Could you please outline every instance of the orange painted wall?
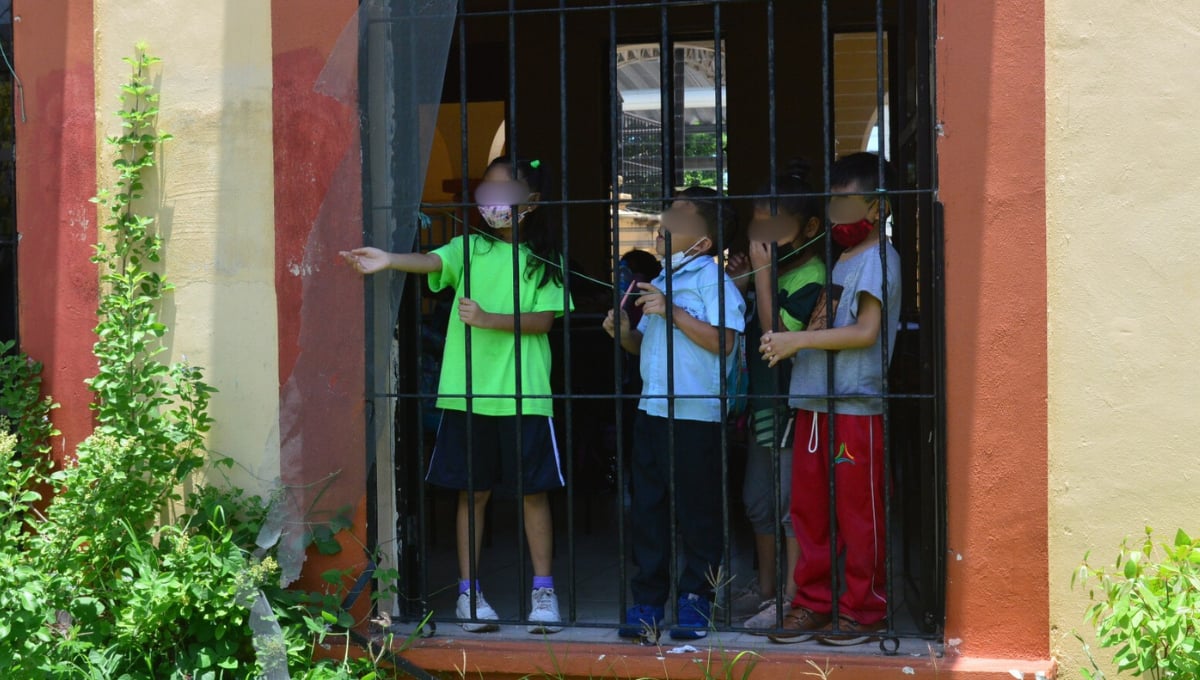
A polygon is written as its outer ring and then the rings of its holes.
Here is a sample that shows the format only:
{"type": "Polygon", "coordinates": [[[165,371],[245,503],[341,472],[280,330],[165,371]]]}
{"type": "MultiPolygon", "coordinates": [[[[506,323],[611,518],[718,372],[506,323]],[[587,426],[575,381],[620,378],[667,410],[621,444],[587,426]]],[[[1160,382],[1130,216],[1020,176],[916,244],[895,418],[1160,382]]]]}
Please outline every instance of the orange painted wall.
{"type": "Polygon", "coordinates": [[[947,0],[939,3],[936,98],[944,135],[939,141],[940,198],[945,205],[948,509],[947,640],[960,640],[956,651],[971,657],[1048,659],[1047,450],[1047,402],[1045,192],[1044,4],[1039,0],[973,2],[947,0]]]}
{"type": "Polygon", "coordinates": [[[54,446],[54,458],[60,464],[92,430],[91,395],[82,381],[95,375],[95,361],[92,356],[99,275],[89,260],[97,231],[97,210],[88,200],[95,194],[97,155],[93,55],[93,22],[91,2],[47,2],[43,0],[16,0],[14,7],[14,65],[23,82],[26,122],[16,121],[18,265],[19,317],[22,350],[45,365],[44,390],[63,406],[54,413],[54,422],[64,435],[54,446]]]}

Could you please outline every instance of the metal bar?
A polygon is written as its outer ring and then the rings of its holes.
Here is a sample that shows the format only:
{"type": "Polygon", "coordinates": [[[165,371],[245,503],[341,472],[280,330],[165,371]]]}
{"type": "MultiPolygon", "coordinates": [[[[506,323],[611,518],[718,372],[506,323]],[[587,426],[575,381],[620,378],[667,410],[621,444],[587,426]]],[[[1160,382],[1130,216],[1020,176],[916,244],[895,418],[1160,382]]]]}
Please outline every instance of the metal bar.
{"type": "MultiPolygon", "coordinates": [[[[889,245],[887,238],[883,207],[888,200],[885,166],[890,134],[885,123],[885,101],[884,82],[885,70],[884,49],[883,0],[875,0],[876,81],[877,127],[879,141],[877,147],[878,169],[878,243],[882,274],[883,287],[881,300],[883,321],[880,329],[882,394],[888,393],[889,349],[890,339],[887,252],[889,245]]],[[[888,403],[883,401],[882,418],[883,441],[882,445],[883,459],[884,541],[885,617],[888,636],[895,633],[891,538],[892,534],[892,516],[890,470],[890,423],[888,403]]],[[[880,641],[880,650],[889,653],[887,639],[880,641]]],[[[872,491],[872,503],[876,492],[872,491]]]]}
{"type": "MultiPolygon", "coordinates": [[[[416,597],[411,599],[419,602],[420,610],[417,621],[426,613],[428,585],[427,534],[425,511],[426,493],[424,480],[425,456],[424,398],[417,398],[416,403],[416,430],[415,445],[409,448],[418,452],[413,463],[405,456],[395,456],[395,437],[394,442],[394,467],[404,473],[401,477],[406,483],[415,483],[417,536],[413,537],[412,511],[409,505],[410,494],[404,495],[404,513],[399,515],[403,523],[398,529],[415,554],[410,559],[416,560],[416,597]],[[410,474],[410,467],[415,463],[416,475],[410,474]]],[[[421,328],[421,286],[424,281],[416,275],[407,272],[400,302],[403,306],[403,296],[408,295],[412,307],[416,330],[421,328]]],[[[417,331],[414,335],[415,358],[413,362],[416,391],[421,392],[421,333],[417,331]]],[[[390,16],[395,17],[403,11],[411,35],[417,18],[411,8],[392,0],[390,16]]],[[[412,144],[412,138],[400,146],[392,139],[392,183],[401,175],[400,166],[402,154],[396,150],[412,144]]],[[[402,109],[394,103],[392,107],[392,131],[404,131],[402,109]]],[[[396,58],[395,26],[389,26],[388,38],[394,45],[392,52],[392,67],[395,71],[396,58]]],[[[413,236],[412,252],[421,252],[421,231],[418,226],[413,236]]],[[[415,58],[413,41],[406,40],[408,53],[404,59],[411,65],[415,58]]],[[[408,101],[416,103],[415,79],[409,78],[408,101]]],[[[397,314],[392,323],[401,324],[401,314],[397,314]]],[[[393,423],[397,420],[395,414],[389,414],[393,423]]],[[[406,615],[410,608],[406,602],[406,615]]]]}
{"type": "MultiPolygon", "coordinates": [[[[624,499],[627,483],[624,472],[625,464],[624,438],[623,369],[622,326],[618,323],[615,327],[615,341],[613,350],[615,405],[615,434],[617,450],[616,475],[618,488],[616,493],[619,564],[618,620],[623,622],[627,608],[628,571],[625,529],[626,517],[624,499]]],[[[610,9],[608,15],[609,40],[610,128],[610,213],[612,240],[612,256],[613,272],[618,271],[620,258],[619,195],[618,173],[620,165],[619,156],[618,98],[617,39],[616,9],[610,9]]],[[[621,313],[620,293],[614,285],[612,291],[613,311],[619,321],[621,313]]]]}
{"type": "MultiPolygon", "coordinates": [[[[776,99],[776,61],[775,30],[775,5],[774,0],[766,0],[767,31],[767,41],[768,121],[769,192],[773,200],[777,190],[776,179],[778,175],[777,158],[777,122],[776,99]]],[[[775,204],[772,199],[773,216],[775,204]]]]}
{"type": "MultiPolygon", "coordinates": [[[[776,573],[776,628],[782,628],[784,611],[783,594],[786,588],[786,579],[793,579],[795,574],[787,574],[785,566],[787,562],[786,544],[781,535],[782,527],[782,512],[790,512],[790,508],[782,508],[782,484],[791,484],[791,479],[783,480],[780,458],[781,452],[775,450],[775,442],[781,450],[787,433],[781,432],[781,419],[779,409],[772,402],[772,479],[774,486],[774,526],[775,564],[770,567],[759,564],[759,568],[774,568],[776,573]]],[[[766,10],[768,101],[768,143],[770,210],[772,217],[777,215],[778,168],[777,149],[777,126],[775,18],[775,0],[766,0],[766,10]]],[[[777,242],[772,242],[770,279],[773,303],[770,331],[775,332],[780,330],[779,325],[781,302],[779,298],[779,255],[777,242]]],[[[783,384],[783,369],[777,366],[774,370],[777,391],[785,395],[791,386],[783,384]]]]}
{"type": "MultiPolygon", "coordinates": [[[[776,575],[776,627],[782,628],[784,607],[783,596],[788,578],[794,578],[794,574],[787,574],[785,567],[787,563],[786,545],[782,535],[782,515],[784,511],[790,512],[790,508],[784,509],[782,505],[782,487],[784,483],[791,484],[791,479],[783,480],[781,460],[784,439],[786,433],[781,432],[780,422],[781,418],[780,410],[772,400],[772,445],[769,450],[772,459],[773,505],[773,540],[775,548],[775,565],[759,565],[759,569],[774,568],[776,575]],[[776,442],[780,442],[777,449],[776,442]]],[[[780,330],[781,308],[779,275],[779,254],[777,242],[771,242],[770,247],[771,266],[770,277],[772,295],[771,325],[769,330],[776,332],[780,330]]],[[[782,385],[784,376],[782,369],[777,365],[774,370],[777,392],[786,393],[789,388],[782,385]]],[[[776,177],[772,176],[771,183],[775,182],[776,177]]],[[[773,91],[773,79],[770,84],[773,91]]]]}
{"type": "MultiPolygon", "coordinates": [[[[655,399],[698,400],[714,400],[713,394],[645,393],[641,394],[609,394],[553,393],[546,396],[552,399],[568,399],[583,400],[596,399],[609,400],[613,399],[638,400],[645,398],[655,399]]],[[[894,393],[883,395],[872,393],[844,393],[832,396],[834,400],[844,400],[870,398],[895,401],[904,399],[925,400],[932,400],[938,395],[931,393],[894,393]]],[[[437,393],[438,398],[457,398],[464,399],[468,397],[497,399],[504,398],[512,399],[513,394],[493,394],[475,392],[462,394],[448,393],[437,393]]],[[[826,393],[814,394],[785,392],[777,394],[765,394],[757,396],[776,399],[790,398],[805,399],[826,399],[831,397],[826,393]]],[[[429,395],[422,392],[395,392],[391,393],[369,393],[368,397],[416,398],[429,395]]]]}
{"type": "MultiPolygon", "coordinates": [[[[517,561],[517,593],[528,582],[525,565],[523,540],[525,533],[523,462],[523,399],[520,288],[521,271],[520,264],[520,244],[521,240],[520,219],[515,206],[511,206],[512,223],[511,234],[512,246],[513,287],[515,398],[515,414],[516,418],[515,439],[517,470],[516,530],[515,534],[517,561]]],[[[509,148],[510,166],[513,179],[518,179],[517,84],[516,49],[515,0],[509,0],[509,12],[507,24],[508,43],[508,110],[506,118],[508,125],[507,139],[509,148]]],[[[525,620],[528,611],[525,597],[518,597],[519,620],[525,620]]]]}
{"type": "MultiPolygon", "coordinates": [[[[678,519],[676,509],[676,468],[675,451],[674,350],[673,294],[672,233],[664,228],[665,265],[666,333],[667,394],[668,504],[670,547],[668,606],[675,606],[678,600],[678,519]]],[[[673,53],[669,31],[668,7],[664,4],[660,9],[660,97],[663,121],[675,121],[673,53]]],[[[663,135],[663,168],[662,179],[664,196],[671,193],[671,182],[674,175],[674,132],[663,135]]]]}
{"type": "MultiPolygon", "coordinates": [[[[590,621],[579,621],[571,624],[571,628],[580,629],[610,631],[616,629],[619,624],[612,622],[590,621]]],[[[940,633],[905,632],[904,639],[937,641],[941,641],[942,637],[940,633]]],[[[430,616],[430,620],[436,623],[458,623],[460,619],[448,616],[436,616],[430,616]]],[[[518,625],[526,623],[514,618],[506,618],[502,617],[492,622],[501,625],[518,625]]],[[[535,638],[530,638],[529,643],[540,644],[535,638]]],[[[714,653],[714,664],[719,662],[714,653]]],[[[783,657],[771,657],[774,658],[785,658],[783,657]]]]}
{"type": "MultiPolygon", "coordinates": [[[[475,507],[473,427],[474,423],[473,415],[474,399],[472,395],[473,373],[472,358],[472,328],[464,323],[464,360],[466,364],[464,387],[466,433],[465,438],[468,485],[466,494],[468,537],[468,586],[470,619],[477,619],[478,589],[476,585],[478,579],[477,568],[476,532],[475,507]]],[[[470,183],[467,105],[468,101],[466,27],[465,0],[459,0],[459,55],[461,152],[462,162],[462,194],[464,198],[470,196],[470,183]]],[[[463,240],[463,297],[471,298],[470,256],[473,250],[470,231],[464,227],[463,240]]],[[[469,224],[469,215],[464,213],[464,226],[469,224]]]]}
{"type": "MultiPolygon", "coordinates": [[[[426,532],[420,528],[415,557],[420,563],[417,577],[421,615],[425,615],[426,603],[425,595],[428,585],[428,569],[425,546],[426,532]]],[[[406,274],[404,291],[411,296],[418,329],[420,328],[421,288],[424,281],[415,274],[406,274]]],[[[417,455],[415,464],[417,468],[417,502],[418,524],[425,524],[425,490],[421,470],[423,466],[423,455],[417,455]]],[[[416,451],[423,451],[424,436],[422,400],[418,398],[416,420],[416,451]]],[[[415,367],[416,388],[420,391],[421,366],[420,364],[422,335],[418,331],[415,335],[416,356],[415,367]]],[[[403,114],[401,108],[393,103],[393,130],[403,129],[400,119],[403,114]]],[[[408,51],[406,58],[408,64],[416,63],[415,45],[414,41],[406,40],[408,51]]],[[[418,98],[416,93],[417,85],[415,79],[409,77],[409,96],[415,107],[418,98]]],[[[415,230],[412,246],[415,252],[420,252],[422,234],[419,225],[415,230]]],[[[411,533],[411,514],[405,514],[404,537],[411,533]]],[[[412,464],[407,456],[397,456],[402,460],[406,473],[412,464]]],[[[405,7],[409,20],[415,23],[416,19],[411,7],[405,7]]],[[[397,165],[402,154],[393,153],[393,168],[397,165]]],[[[391,10],[394,16],[398,8],[396,3],[392,3],[391,10]]],[[[399,324],[399,313],[397,319],[388,321],[399,324]]],[[[394,183],[399,173],[393,173],[394,183]]],[[[389,40],[394,36],[389,29],[389,40]]],[[[395,56],[393,56],[393,70],[395,67],[395,56]]],[[[406,475],[406,482],[411,475],[406,475]]]]}
{"type": "MultiPolygon", "coordinates": [[[[561,211],[562,229],[563,323],[563,343],[564,389],[567,396],[564,402],[564,415],[566,422],[565,448],[566,453],[567,536],[568,582],[572,585],[568,590],[568,622],[576,622],[577,616],[576,570],[575,522],[573,422],[572,376],[571,325],[570,267],[569,209],[564,205],[561,211]]],[[[565,0],[559,0],[558,28],[559,32],[559,79],[561,196],[566,200],[569,195],[568,142],[568,106],[566,68],[566,27],[565,0]]]]}
{"type": "MultiPolygon", "coordinates": [[[[723,562],[729,570],[713,587],[724,591],[724,601],[732,606],[732,559],[730,535],[729,461],[728,430],[727,424],[729,411],[728,374],[727,365],[729,348],[726,341],[726,292],[724,284],[726,258],[725,253],[724,212],[727,208],[723,199],[725,189],[723,177],[724,171],[724,146],[722,142],[724,128],[723,107],[721,93],[723,82],[721,17],[719,4],[713,6],[715,123],[717,140],[716,167],[717,213],[717,259],[719,270],[717,279],[721,284],[717,286],[718,302],[718,331],[720,406],[720,435],[719,448],[721,468],[722,519],[723,562]]],[[[725,606],[723,623],[727,626],[731,624],[731,606],[725,606]]]]}
{"type": "MultiPolygon", "coordinates": [[[[752,4],[761,0],[660,0],[653,2],[643,0],[639,2],[612,2],[608,4],[596,4],[581,6],[568,7],[563,10],[568,13],[609,11],[618,9],[623,10],[664,8],[668,7],[684,7],[707,6],[722,4],[752,4]]],[[[544,8],[515,9],[512,14],[520,15],[543,14],[555,12],[556,8],[544,8]]],[[[474,17],[499,16],[507,16],[511,13],[506,10],[478,10],[467,15],[474,17]]]]}
{"type": "MultiPolygon", "coordinates": [[[[827,198],[841,194],[826,192],[816,192],[796,193],[780,192],[775,194],[769,193],[746,193],[736,195],[741,199],[763,199],[791,197],[816,197],[827,198]]],[[[542,206],[607,206],[612,200],[607,198],[589,199],[549,200],[538,202],[542,206]]],[[[478,206],[478,202],[470,201],[457,202],[451,201],[444,202],[423,202],[418,204],[418,208],[433,210],[452,208],[470,208],[478,206]]],[[[935,188],[924,188],[902,189],[898,188],[887,193],[898,196],[909,195],[928,196],[936,193],[935,188]]],[[[667,201],[673,197],[670,193],[659,196],[652,196],[640,199],[639,202],[644,202],[660,200],[667,201]]],[[[382,204],[371,207],[371,210],[393,210],[397,206],[390,204],[382,204]]]]}
{"type": "MultiPolygon", "coordinates": [[[[424,481],[426,472],[425,452],[424,402],[427,397],[420,396],[415,401],[417,408],[415,445],[410,448],[416,452],[417,475],[415,480],[418,512],[418,537],[416,543],[417,554],[416,558],[420,563],[418,588],[421,619],[428,613],[429,573],[429,552],[428,545],[429,527],[427,515],[427,490],[424,481]]],[[[417,391],[422,393],[421,384],[423,373],[421,359],[424,355],[422,327],[423,323],[422,294],[419,285],[413,285],[413,327],[418,331],[414,334],[417,362],[417,391]]],[[[422,233],[418,228],[418,242],[422,233]]]]}
{"type": "Polygon", "coordinates": [[[945,580],[947,500],[946,461],[946,393],[945,285],[944,235],[945,223],[943,206],[938,197],[939,178],[936,148],[936,98],[937,82],[935,75],[936,62],[937,11],[936,0],[929,0],[925,39],[927,44],[926,56],[928,69],[925,73],[927,96],[920,104],[926,107],[928,144],[927,160],[933,193],[931,223],[932,231],[931,244],[933,268],[932,291],[935,349],[932,363],[935,367],[934,388],[938,397],[933,403],[936,432],[933,452],[935,460],[934,468],[937,478],[934,487],[936,491],[934,530],[937,537],[935,544],[936,558],[932,567],[935,571],[932,581],[938,585],[936,602],[938,626],[934,630],[940,633],[944,626],[945,606],[945,580]]]}
{"type": "MultiPolygon", "coordinates": [[[[832,192],[815,191],[799,193],[780,192],[776,193],[740,193],[736,196],[740,199],[763,199],[791,197],[810,197],[827,198],[843,194],[832,192]]],[[[612,200],[607,198],[595,198],[593,199],[549,200],[539,202],[539,206],[607,206],[612,200]]],[[[467,208],[479,206],[477,202],[459,202],[448,201],[444,202],[421,202],[419,208],[433,210],[451,208],[467,208]]],[[[891,195],[903,196],[907,195],[926,196],[936,193],[935,188],[922,188],[904,189],[898,188],[887,193],[891,195]]],[[[652,196],[640,199],[639,202],[643,202],[659,200],[668,201],[674,197],[670,192],[659,196],[652,196]]],[[[370,208],[374,210],[390,210],[396,207],[390,204],[382,204],[370,208]]]]}
{"type": "MultiPolygon", "coordinates": [[[[933,206],[932,239],[933,258],[932,293],[934,307],[935,325],[934,333],[935,347],[933,364],[935,368],[934,384],[939,398],[933,400],[936,427],[934,453],[935,461],[934,468],[937,478],[934,487],[938,492],[934,507],[935,517],[934,525],[936,558],[932,567],[935,571],[933,582],[943,584],[946,572],[946,529],[947,506],[945,469],[947,452],[946,445],[946,417],[945,412],[946,388],[945,287],[944,236],[944,211],[941,202],[935,202],[933,206]]],[[[935,605],[939,611],[939,623],[944,623],[945,589],[939,589],[935,605]]],[[[937,626],[934,630],[940,632],[941,626],[937,626]]]]}
{"type": "MultiPolygon", "coordinates": [[[[835,362],[835,353],[826,351],[827,363],[827,416],[826,421],[827,439],[826,444],[827,462],[828,508],[830,531],[829,537],[831,596],[831,614],[834,630],[840,629],[840,615],[838,597],[840,592],[837,547],[838,528],[836,508],[836,495],[834,442],[836,437],[835,362]]],[[[823,136],[826,147],[824,156],[826,192],[830,192],[830,168],[835,147],[833,140],[832,46],[829,17],[829,0],[821,1],[823,120],[823,136]]],[[[833,258],[831,238],[825,240],[827,258],[826,281],[827,289],[832,287],[833,258]]],[[[826,295],[826,310],[828,325],[832,327],[834,320],[832,295],[826,295]]]]}

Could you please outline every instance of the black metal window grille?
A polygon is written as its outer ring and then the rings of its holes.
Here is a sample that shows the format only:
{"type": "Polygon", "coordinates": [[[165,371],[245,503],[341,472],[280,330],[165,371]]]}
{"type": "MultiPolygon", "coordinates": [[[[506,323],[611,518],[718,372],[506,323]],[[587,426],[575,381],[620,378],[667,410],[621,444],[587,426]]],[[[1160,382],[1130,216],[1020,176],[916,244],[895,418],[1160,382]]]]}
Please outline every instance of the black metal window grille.
{"type": "MultiPolygon", "coordinates": [[[[661,120],[622,113],[617,92],[617,51],[621,45],[651,39],[669,56],[677,40],[707,40],[714,54],[715,92],[729,79],[729,105],[716,107],[710,129],[723,146],[713,159],[713,184],[725,196],[717,205],[733,211],[755,198],[754,183],[770,181],[769,199],[778,197],[774,182],[789,155],[807,151],[823,170],[822,200],[832,197],[828,171],[838,151],[835,37],[842,33],[874,34],[874,143],[896,170],[897,183],[880,188],[894,214],[886,236],[902,255],[900,271],[883,270],[885,278],[899,276],[904,290],[895,347],[883,349],[887,618],[880,649],[894,654],[905,638],[938,639],[944,614],[944,421],[941,229],[936,193],[933,56],[934,0],[867,0],[783,2],[773,0],[577,1],[459,0],[442,103],[458,106],[460,166],[455,200],[421,204],[433,223],[406,246],[425,252],[473,229],[472,134],[467,110],[473,103],[503,100],[507,158],[544,158],[556,168],[557,196],[539,201],[539,209],[555,211],[563,236],[564,286],[576,304],[552,329],[553,396],[566,487],[554,496],[555,569],[563,626],[601,637],[620,624],[630,604],[629,511],[626,505],[631,408],[643,395],[624,389],[630,358],[598,328],[604,314],[583,301],[601,297],[608,308],[620,307],[622,292],[614,283],[623,251],[620,224],[622,181],[643,201],[665,205],[680,183],[681,157],[671,115],[677,105],[673,59],[660,59],[661,120]],[[586,599],[584,570],[615,553],[612,570],[597,577],[609,580],[602,603],[586,599]],[[795,60],[797,44],[810,43],[805,63],[795,60]]],[[[396,328],[397,390],[367,395],[395,400],[396,517],[403,577],[399,613],[409,620],[462,623],[453,613],[457,571],[446,494],[423,483],[436,427],[437,362],[469,362],[472,331],[467,330],[465,356],[440,356],[447,316],[454,313],[421,285],[407,285],[396,328]]],[[[496,510],[492,500],[484,549],[495,553],[503,514],[511,512],[511,562],[487,562],[471,574],[501,611],[500,625],[519,627],[527,622],[530,568],[525,553],[522,502],[496,510]]],[[[723,570],[731,569],[742,526],[736,488],[739,443],[726,426],[720,440],[723,570]]],[[[671,419],[679,401],[708,396],[674,393],[674,333],[667,333],[668,393],[671,419]]],[[[717,606],[710,625],[719,630],[746,632],[724,607],[717,606]]],[[[744,234],[721,232],[717,238],[720,264],[744,234]]],[[[836,494],[830,450],[831,546],[837,546],[836,494]]],[[[368,351],[368,371],[387,371],[386,355],[368,351]]],[[[470,261],[465,261],[465,293],[487,282],[472,281],[470,261]]],[[[721,414],[728,414],[727,376],[721,375],[721,414]]],[[[777,534],[775,568],[783,586],[782,546],[777,534]]],[[[717,603],[730,601],[732,584],[719,582],[717,603]]],[[[489,395],[472,392],[469,369],[465,395],[467,404],[489,395]]],[[[519,414],[526,395],[518,381],[515,396],[519,414]]],[[[668,439],[673,466],[685,459],[668,439]]],[[[368,198],[370,210],[387,208],[387,201],[368,198]]],[[[471,447],[473,417],[468,413],[465,437],[471,447]]],[[[671,506],[671,536],[682,520],[671,506]]],[[[833,395],[831,369],[829,405],[849,395],[833,395]]],[[[835,567],[830,590],[843,587],[835,567]]],[[[400,2],[392,21],[407,20],[400,2]]],[[[668,612],[676,594],[674,565],[668,612]]],[[[368,326],[385,322],[368,311],[368,326]]],[[[671,542],[672,566],[678,551],[676,537],[671,542]]],[[[468,530],[477,534],[472,510],[468,530]]]]}

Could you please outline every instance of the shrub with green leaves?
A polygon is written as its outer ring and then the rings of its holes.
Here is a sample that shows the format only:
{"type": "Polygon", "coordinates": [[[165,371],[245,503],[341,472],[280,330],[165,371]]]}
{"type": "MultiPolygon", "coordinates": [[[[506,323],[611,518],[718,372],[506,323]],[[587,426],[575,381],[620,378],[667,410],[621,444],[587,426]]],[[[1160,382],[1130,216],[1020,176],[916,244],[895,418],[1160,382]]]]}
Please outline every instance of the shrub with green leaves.
{"type": "Polygon", "coordinates": [[[0,677],[13,677],[9,669],[28,660],[39,644],[49,638],[48,627],[55,622],[44,604],[47,598],[47,582],[29,559],[30,543],[39,519],[37,505],[43,498],[38,490],[46,486],[52,438],[58,434],[50,420],[51,411],[57,407],[50,398],[42,395],[41,364],[15,351],[15,343],[9,342],[0,343],[0,677]]]}
{"type": "MultiPolygon", "coordinates": [[[[152,218],[138,213],[145,172],[154,168],[157,149],[172,137],[156,130],[157,96],[150,83],[150,69],[157,61],[139,44],[122,97],[122,133],[107,140],[115,152],[116,184],[94,199],[107,211],[104,243],[98,244],[92,261],[99,266],[102,285],[94,350],[99,372],[87,383],[94,394],[95,432],[77,447],[75,463],[48,474],[51,400],[41,396],[40,366],[0,344],[0,595],[0,678],[190,679],[255,678],[270,670],[301,678],[384,678],[376,655],[364,659],[314,660],[313,647],[339,635],[349,644],[348,626],[357,624],[341,606],[342,574],[330,578],[328,593],[296,593],[280,588],[278,567],[270,550],[257,545],[257,536],[268,515],[267,503],[236,490],[207,487],[191,477],[205,464],[230,465],[231,460],[209,461],[205,447],[209,402],[215,391],[195,366],[161,363],[166,327],[159,319],[161,304],[172,285],[155,269],[164,245],[152,218]],[[266,616],[283,626],[273,637],[254,634],[253,608],[265,603],[266,616]],[[35,507],[45,486],[55,491],[43,515],[35,507]],[[279,665],[267,670],[261,662],[275,646],[279,665]],[[194,481],[196,490],[184,500],[179,490],[194,481]]],[[[325,543],[339,546],[327,530],[325,543]]]]}
{"type": "Polygon", "coordinates": [[[0,342],[0,416],[7,420],[4,430],[16,436],[13,446],[13,457],[29,462],[42,461],[51,453],[51,439],[59,434],[50,421],[50,412],[58,407],[49,396],[42,397],[42,364],[15,350],[15,341],[0,342]]]}
{"type": "MultiPolygon", "coordinates": [[[[1155,547],[1152,530],[1147,526],[1142,544],[1131,546],[1123,542],[1113,569],[1091,567],[1086,558],[1077,575],[1089,586],[1088,594],[1093,603],[1087,611],[1086,620],[1095,626],[1099,647],[1115,650],[1113,659],[1118,672],[1129,672],[1135,676],[1146,675],[1155,679],[1200,677],[1200,540],[1193,539],[1180,528],[1172,544],[1155,547]]],[[[1092,668],[1080,670],[1089,679],[1105,678],[1104,674],[1093,661],[1092,668]]]]}

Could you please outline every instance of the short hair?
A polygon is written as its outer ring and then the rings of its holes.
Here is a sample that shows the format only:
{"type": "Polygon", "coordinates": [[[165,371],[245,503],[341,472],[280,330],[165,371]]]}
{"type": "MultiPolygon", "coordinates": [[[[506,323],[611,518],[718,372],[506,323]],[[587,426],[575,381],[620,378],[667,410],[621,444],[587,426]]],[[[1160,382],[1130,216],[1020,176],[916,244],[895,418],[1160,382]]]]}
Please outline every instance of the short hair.
{"type": "MultiPolygon", "coordinates": [[[[868,152],[858,152],[846,156],[836,161],[830,169],[830,186],[834,188],[850,188],[854,191],[866,194],[873,193],[881,188],[880,181],[880,158],[877,154],[868,152]]],[[[896,188],[894,175],[890,165],[884,160],[883,165],[883,188],[890,189],[896,188]]]]}
{"type": "Polygon", "coordinates": [[[707,234],[713,244],[707,254],[716,253],[718,234],[724,234],[727,238],[732,234],[737,222],[736,212],[732,204],[726,202],[722,205],[722,197],[720,193],[710,188],[692,185],[676,193],[675,200],[686,201],[694,205],[705,223],[707,234]]]}

